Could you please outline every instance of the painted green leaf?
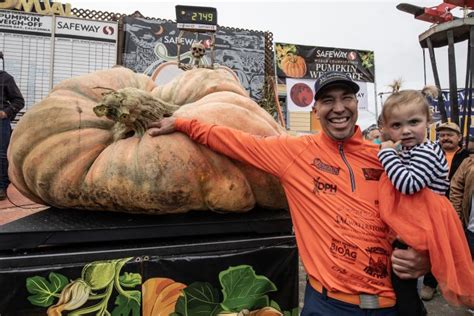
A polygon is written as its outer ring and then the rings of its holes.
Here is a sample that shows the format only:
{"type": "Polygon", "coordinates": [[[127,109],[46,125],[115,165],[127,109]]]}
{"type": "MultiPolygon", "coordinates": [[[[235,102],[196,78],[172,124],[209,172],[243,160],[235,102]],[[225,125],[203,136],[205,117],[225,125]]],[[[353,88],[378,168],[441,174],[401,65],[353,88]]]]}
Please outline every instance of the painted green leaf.
{"type": "MultiPolygon", "coordinates": [[[[116,305],[111,314],[113,316],[140,316],[140,298],[137,302],[136,298],[137,294],[133,294],[134,299],[130,299],[122,295],[118,295],[115,301],[115,305],[116,305]]],[[[139,297],[141,296],[139,291],[131,291],[126,293],[130,295],[130,292],[137,292],[139,297]]]]}
{"type": "Polygon", "coordinates": [[[281,311],[281,309],[279,305],[276,301],[272,300],[270,301],[270,305],[267,305],[271,307],[272,307],[277,310],[280,311],[281,311]]]}
{"type": "Polygon", "coordinates": [[[131,300],[135,301],[139,306],[141,303],[141,292],[139,291],[124,291],[128,296],[129,294],[129,300],[131,300]]]}
{"type": "Polygon", "coordinates": [[[132,288],[134,287],[142,284],[142,278],[140,274],[136,273],[131,273],[125,272],[123,276],[122,274],[119,278],[119,281],[121,285],[125,287],[132,288]]]}
{"type": "Polygon", "coordinates": [[[90,263],[86,264],[83,268],[81,275],[82,279],[90,286],[92,290],[98,290],[106,288],[114,279],[115,274],[115,270],[118,260],[109,260],[107,261],[97,261],[90,263]]]}
{"type": "Polygon", "coordinates": [[[181,316],[215,316],[220,310],[219,292],[211,284],[204,282],[194,282],[183,289],[184,296],[180,297],[177,302],[175,309],[175,314],[181,316]]]}
{"type": "Polygon", "coordinates": [[[169,315],[172,316],[183,316],[186,314],[184,314],[186,310],[186,300],[184,295],[179,297],[175,305],[175,312],[169,315]]]}
{"type": "Polygon", "coordinates": [[[253,304],[248,308],[252,310],[259,309],[266,307],[270,305],[270,301],[267,295],[254,299],[253,304]]]}
{"type": "Polygon", "coordinates": [[[48,281],[44,277],[38,276],[27,278],[26,282],[26,286],[27,290],[31,295],[27,298],[31,304],[42,307],[48,307],[53,304],[54,299],[69,282],[69,281],[65,276],[58,273],[51,272],[48,276],[48,281]]]}
{"type": "Polygon", "coordinates": [[[245,265],[235,267],[231,267],[218,275],[223,288],[224,299],[221,305],[225,310],[238,312],[243,309],[247,309],[251,310],[255,307],[259,307],[266,300],[268,303],[268,298],[264,294],[277,290],[276,286],[267,278],[264,276],[257,276],[251,266],[245,265]]]}
{"type": "Polygon", "coordinates": [[[283,312],[283,316],[298,316],[300,315],[300,311],[298,307],[294,308],[290,311],[285,311],[283,312]]]}

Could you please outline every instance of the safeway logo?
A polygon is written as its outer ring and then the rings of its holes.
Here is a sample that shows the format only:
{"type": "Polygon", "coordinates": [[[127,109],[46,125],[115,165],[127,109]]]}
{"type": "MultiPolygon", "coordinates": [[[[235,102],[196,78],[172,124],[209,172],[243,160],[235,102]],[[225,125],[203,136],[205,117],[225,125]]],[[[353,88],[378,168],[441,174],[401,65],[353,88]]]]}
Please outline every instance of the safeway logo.
{"type": "Polygon", "coordinates": [[[352,51],[348,53],[347,58],[347,59],[351,61],[356,60],[357,56],[357,53],[353,51],[352,51]]]}
{"type": "Polygon", "coordinates": [[[114,33],[114,28],[110,26],[104,26],[103,29],[103,33],[107,35],[113,35],[114,33]]]}

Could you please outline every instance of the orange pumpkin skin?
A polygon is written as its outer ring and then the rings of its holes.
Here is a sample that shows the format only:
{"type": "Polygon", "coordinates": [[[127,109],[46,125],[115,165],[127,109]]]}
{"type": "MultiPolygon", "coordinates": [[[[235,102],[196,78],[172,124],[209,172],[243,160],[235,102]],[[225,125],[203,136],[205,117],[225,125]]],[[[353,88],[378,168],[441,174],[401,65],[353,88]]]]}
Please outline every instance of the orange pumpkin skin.
{"type": "Polygon", "coordinates": [[[168,316],[175,311],[175,306],[178,299],[182,294],[182,290],[187,287],[186,285],[167,278],[153,278],[147,280],[142,286],[142,294],[143,298],[142,311],[142,316],[168,316]]]}
{"type": "Polygon", "coordinates": [[[305,59],[300,56],[291,54],[286,56],[281,60],[281,68],[286,75],[290,77],[299,78],[303,77],[306,73],[307,67],[306,69],[306,64],[305,59]]]}
{"type": "Polygon", "coordinates": [[[192,142],[184,134],[176,133],[152,138],[148,135],[128,137],[114,141],[114,122],[106,118],[96,116],[92,110],[102,98],[103,92],[131,87],[144,91],[165,101],[182,106],[173,115],[234,127],[262,136],[278,135],[285,133],[270,116],[247,96],[246,92],[234,78],[225,71],[202,69],[187,71],[182,78],[178,78],[163,87],[156,87],[149,77],[135,73],[125,68],[114,68],[63,81],[54,88],[47,97],[28,111],[17,125],[12,135],[8,156],[10,164],[9,175],[12,182],[24,195],[36,202],[63,208],[121,211],[152,214],[179,213],[193,210],[246,211],[258,204],[267,208],[281,208],[286,206],[286,199],[279,183],[275,178],[255,169],[244,166],[192,142]]]}

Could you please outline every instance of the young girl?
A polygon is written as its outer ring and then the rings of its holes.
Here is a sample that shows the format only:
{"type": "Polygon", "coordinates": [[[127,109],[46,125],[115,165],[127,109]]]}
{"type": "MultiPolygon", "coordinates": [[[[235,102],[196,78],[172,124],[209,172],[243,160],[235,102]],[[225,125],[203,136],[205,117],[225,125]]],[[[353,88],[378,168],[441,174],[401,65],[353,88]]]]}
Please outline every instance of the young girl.
{"type": "MultiPolygon", "coordinates": [[[[438,281],[444,297],[452,304],[474,306],[474,267],[460,221],[454,209],[445,196],[448,186],[448,166],[444,153],[439,144],[426,140],[426,133],[431,117],[427,96],[435,97],[437,93],[436,87],[425,87],[421,92],[414,90],[398,91],[400,84],[394,84],[394,93],[386,100],[382,111],[383,131],[391,139],[382,143],[379,158],[386,172],[386,178],[382,179],[379,193],[381,217],[401,240],[418,251],[429,250],[432,272],[438,281]],[[415,193],[423,189],[430,190],[431,194],[420,195],[415,193]]],[[[406,282],[393,275],[392,279],[399,306],[411,303],[406,291],[406,282]]],[[[396,247],[403,247],[403,244],[394,243],[396,247]]]]}

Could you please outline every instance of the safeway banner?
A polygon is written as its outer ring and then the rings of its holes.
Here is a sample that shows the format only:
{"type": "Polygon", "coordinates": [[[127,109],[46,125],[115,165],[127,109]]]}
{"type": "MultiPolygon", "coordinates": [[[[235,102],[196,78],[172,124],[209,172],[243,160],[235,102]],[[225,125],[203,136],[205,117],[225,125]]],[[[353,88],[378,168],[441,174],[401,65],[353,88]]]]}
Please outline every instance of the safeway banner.
{"type": "Polygon", "coordinates": [[[280,78],[287,78],[316,79],[323,73],[330,71],[336,71],[345,73],[351,76],[352,80],[363,82],[374,82],[375,71],[374,62],[374,52],[370,51],[330,47],[312,46],[307,46],[284,43],[276,43],[275,47],[277,66],[277,76],[280,78]]]}
{"type": "Polygon", "coordinates": [[[56,36],[83,39],[93,39],[113,42],[117,41],[118,24],[114,22],[97,21],[73,18],[65,17],[56,17],[55,30],[56,36]]]}
{"type": "MultiPolygon", "coordinates": [[[[298,79],[286,78],[287,97],[287,101],[288,111],[293,112],[310,112],[314,103],[314,87],[315,79],[298,79]]],[[[360,88],[359,92],[357,93],[357,97],[359,101],[358,108],[362,110],[368,110],[368,103],[367,82],[357,82],[360,88]]]]}
{"type": "MultiPolygon", "coordinates": [[[[141,72],[150,75],[163,63],[177,60],[177,45],[179,32],[176,23],[166,20],[137,18],[128,16],[123,19],[125,36],[124,40],[123,65],[137,72],[141,72]]],[[[219,26],[216,33],[215,46],[215,63],[230,68],[235,74],[244,88],[248,91],[251,98],[259,102],[263,97],[263,90],[265,75],[265,34],[262,32],[228,28],[219,26]]],[[[197,35],[186,31],[181,39],[180,60],[185,63],[193,62],[190,50],[192,43],[202,41],[207,51],[203,59],[205,65],[210,65],[210,38],[208,34],[201,33],[197,35]]]]}

